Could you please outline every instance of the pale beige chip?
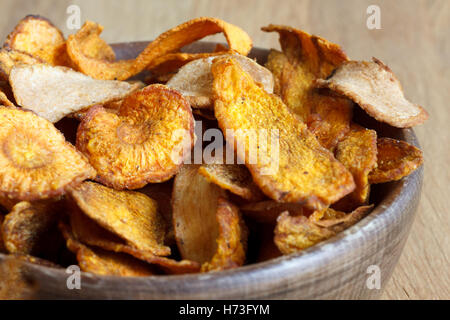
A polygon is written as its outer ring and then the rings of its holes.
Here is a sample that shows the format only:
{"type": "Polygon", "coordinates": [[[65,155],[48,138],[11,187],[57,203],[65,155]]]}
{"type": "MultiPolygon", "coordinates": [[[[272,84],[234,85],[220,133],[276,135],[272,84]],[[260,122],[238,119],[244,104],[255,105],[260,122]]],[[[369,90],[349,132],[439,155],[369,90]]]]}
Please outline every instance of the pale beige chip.
{"type": "Polygon", "coordinates": [[[97,104],[104,104],[113,101],[122,99],[137,88],[136,86],[123,81],[96,80],[83,74],[64,67],[55,67],[48,65],[41,64],[37,65],[22,65],[14,67],[11,71],[9,79],[17,104],[26,109],[31,110],[40,116],[54,123],[72,113],[97,104]]]}
{"type": "Polygon", "coordinates": [[[373,62],[359,61],[352,61],[344,62],[327,80],[317,79],[316,84],[321,87],[327,87],[351,99],[355,102],[371,116],[379,121],[387,123],[395,127],[404,128],[409,127],[423,123],[428,118],[428,114],[421,106],[411,103],[405,97],[400,82],[393,73],[390,68],[377,59],[373,58],[373,62]]]}
{"type": "Polygon", "coordinates": [[[93,182],[86,182],[71,191],[71,196],[82,211],[88,216],[100,225],[123,239],[129,244],[141,250],[149,251],[156,255],[170,255],[170,247],[164,246],[165,226],[163,219],[157,210],[157,202],[141,193],[128,191],[118,191],[93,182]]]}
{"type": "Polygon", "coordinates": [[[213,100],[213,89],[212,91],[213,76],[211,72],[211,67],[214,59],[224,57],[233,57],[240,65],[244,71],[248,72],[255,82],[260,83],[264,89],[269,93],[273,93],[274,82],[272,74],[269,70],[260,65],[254,60],[238,54],[229,54],[225,55],[215,56],[195,60],[185,65],[167,82],[167,86],[177,90],[182,93],[185,98],[189,101],[192,107],[197,108],[204,108],[208,107],[212,108],[213,100]]]}

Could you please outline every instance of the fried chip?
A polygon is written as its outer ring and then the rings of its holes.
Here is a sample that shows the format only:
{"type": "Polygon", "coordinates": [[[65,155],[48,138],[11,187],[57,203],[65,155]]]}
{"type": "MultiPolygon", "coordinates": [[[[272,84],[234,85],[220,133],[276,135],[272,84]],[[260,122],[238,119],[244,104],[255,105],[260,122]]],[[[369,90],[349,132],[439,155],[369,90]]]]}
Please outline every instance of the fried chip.
{"type": "Polygon", "coordinates": [[[352,114],[352,103],[347,99],[337,97],[326,92],[315,89],[313,85],[315,79],[327,77],[334,69],[349,59],[339,46],[324,39],[290,27],[275,25],[270,25],[261,29],[267,32],[279,32],[282,52],[271,50],[266,67],[273,72],[275,80],[275,93],[281,97],[284,103],[308,125],[323,146],[331,150],[348,131],[352,114]]]}
{"type": "Polygon", "coordinates": [[[198,173],[199,165],[184,165],[176,176],[174,182],[172,199],[174,228],[178,248],[182,258],[198,262],[202,264],[211,260],[217,250],[217,240],[220,234],[219,225],[216,216],[219,200],[217,199],[226,197],[225,191],[216,185],[207,181],[203,176],[198,173]]]}
{"type": "Polygon", "coordinates": [[[215,62],[212,67],[212,72],[214,76],[214,92],[217,97],[215,101],[215,115],[229,145],[234,146],[236,141],[238,158],[244,160],[252,175],[255,182],[266,195],[277,201],[290,202],[301,202],[312,208],[320,208],[336,201],[352,191],[355,187],[351,173],[327,150],[321,146],[315,137],[299,119],[295,117],[277,96],[269,94],[256,84],[248,74],[244,72],[240,66],[231,59],[223,59],[215,62]],[[276,133],[279,150],[272,143],[267,146],[266,154],[258,153],[255,163],[249,159],[251,137],[245,132],[249,129],[256,130],[264,129],[270,134],[276,133]]]}
{"type": "Polygon", "coordinates": [[[3,223],[1,233],[3,237],[4,245],[9,253],[13,253],[33,255],[40,255],[52,245],[49,235],[51,235],[51,229],[56,226],[59,215],[59,211],[56,202],[48,199],[47,201],[25,202],[27,201],[20,202],[14,206],[9,214],[7,214],[3,223]]]}
{"type": "Polygon", "coordinates": [[[255,81],[261,84],[268,93],[273,93],[273,77],[270,71],[260,65],[254,60],[241,55],[235,54],[233,55],[229,54],[195,60],[185,65],[167,82],[167,86],[177,90],[182,93],[185,98],[189,101],[192,107],[199,108],[212,108],[213,102],[213,91],[212,86],[213,80],[213,76],[211,72],[211,67],[213,60],[217,58],[232,57],[238,62],[245,72],[249,73],[255,81]]]}
{"type": "Polygon", "coordinates": [[[0,90],[0,106],[11,107],[15,107],[15,106],[8,98],[4,92],[0,90]]]}
{"type": "Polygon", "coordinates": [[[86,182],[70,191],[71,196],[75,201],[79,208],[88,216],[100,225],[123,239],[131,245],[139,249],[149,251],[157,255],[170,255],[170,249],[164,245],[165,228],[163,219],[157,211],[157,202],[141,193],[129,191],[118,191],[93,182],[86,182]]]}
{"type": "Polygon", "coordinates": [[[64,67],[55,67],[48,65],[40,64],[30,66],[24,65],[14,67],[11,71],[9,79],[17,104],[23,108],[31,110],[40,116],[54,123],[74,112],[81,110],[97,104],[103,104],[122,99],[132,92],[136,90],[136,86],[126,82],[116,81],[96,80],[80,73],[64,67]]]}
{"type": "Polygon", "coordinates": [[[149,276],[155,274],[152,266],[129,255],[121,253],[113,252],[97,248],[91,248],[79,242],[70,231],[70,227],[61,222],[59,226],[66,240],[68,249],[74,253],[75,253],[80,267],[82,271],[100,275],[127,276],[149,276]]]}
{"type": "Polygon", "coordinates": [[[405,142],[389,138],[379,138],[377,141],[378,154],[377,167],[369,173],[369,182],[372,184],[382,183],[399,180],[404,177],[407,176],[417,169],[423,162],[423,156],[421,150],[405,142]]]}
{"type": "Polygon", "coordinates": [[[303,215],[308,216],[311,214],[311,210],[307,209],[303,205],[295,203],[287,203],[279,202],[272,200],[263,200],[265,201],[254,202],[245,204],[239,207],[240,209],[245,216],[257,222],[267,224],[275,224],[278,217],[283,211],[288,211],[290,215],[296,216],[297,215],[303,215]]]}
{"type": "Polygon", "coordinates": [[[84,214],[77,208],[73,208],[70,214],[70,223],[74,237],[82,243],[109,251],[124,253],[128,254],[138,259],[157,266],[169,274],[180,274],[198,272],[200,269],[200,265],[195,262],[186,260],[178,261],[172,259],[154,255],[152,252],[141,250],[126,244],[123,240],[116,235],[100,226],[84,214]]]}
{"type": "Polygon", "coordinates": [[[84,118],[79,127],[77,137],[77,148],[86,155],[98,174],[97,180],[116,189],[138,189],[149,183],[163,182],[171,178],[178,170],[186,151],[193,147],[194,137],[194,122],[190,106],[180,93],[163,85],[154,84],[146,87],[129,95],[122,103],[118,115],[108,112],[100,106],[93,107],[84,118]]]}
{"type": "Polygon", "coordinates": [[[373,206],[362,206],[347,214],[335,211],[330,208],[326,210],[322,219],[316,221],[313,215],[308,218],[304,216],[290,216],[288,212],[284,212],[279,216],[275,230],[275,234],[274,241],[280,251],[285,255],[303,250],[329,238],[346,229],[353,225],[367,215],[373,206]]]}
{"type": "Polygon", "coordinates": [[[326,80],[317,80],[317,85],[321,87],[327,87],[351,99],[355,102],[371,116],[379,121],[387,123],[395,127],[404,128],[409,127],[423,123],[428,117],[427,112],[420,106],[409,102],[405,97],[400,83],[389,67],[382,63],[379,59],[373,58],[373,62],[359,61],[350,61],[346,62],[337,68],[330,78],[326,80]]]}
{"type": "Polygon", "coordinates": [[[211,260],[202,264],[202,272],[224,270],[238,267],[244,264],[246,257],[248,230],[242,218],[238,208],[225,199],[223,198],[219,198],[216,216],[217,222],[219,225],[219,236],[216,241],[217,243],[217,248],[215,253],[211,260]]]}
{"type": "Polygon", "coordinates": [[[9,76],[11,71],[14,66],[22,64],[28,65],[39,64],[44,63],[44,61],[38,58],[32,56],[26,53],[17,51],[12,49],[2,48],[0,51],[0,80],[9,81],[9,76]]]}
{"type": "Polygon", "coordinates": [[[227,41],[229,46],[229,50],[245,55],[250,51],[252,44],[250,37],[241,29],[224,21],[214,18],[202,17],[191,20],[163,33],[152,42],[140,53],[136,59],[111,62],[104,59],[93,58],[86,55],[82,52],[83,43],[88,38],[94,36],[98,37],[102,29],[98,24],[89,21],[85,23],[81,29],[74,35],[69,36],[67,42],[67,51],[72,62],[78,70],[97,79],[110,79],[125,80],[138,73],[158,59],[167,54],[175,52],[184,46],[200,39],[206,36],[218,33],[223,32],[227,41]]]}
{"type": "Polygon", "coordinates": [[[363,128],[357,125],[353,124],[351,130],[343,140],[339,142],[336,148],[336,159],[340,161],[352,174],[356,187],[354,191],[333,205],[333,207],[347,212],[352,210],[363,204],[367,203],[369,196],[370,188],[368,176],[370,172],[377,166],[377,136],[376,131],[363,128]]]}
{"type": "Polygon", "coordinates": [[[78,151],[64,139],[63,135],[48,121],[30,112],[17,109],[0,107],[0,142],[2,146],[0,153],[0,197],[30,201],[54,197],[65,193],[68,188],[75,186],[87,179],[95,177],[95,171],[78,151]]]}
{"type": "Polygon", "coordinates": [[[8,36],[4,46],[8,48],[27,53],[34,57],[41,59],[46,62],[53,65],[57,65],[61,58],[65,53],[64,47],[65,41],[64,37],[61,31],[54,26],[49,20],[40,16],[29,15],[20,21],[13,31],[8,36]]]}

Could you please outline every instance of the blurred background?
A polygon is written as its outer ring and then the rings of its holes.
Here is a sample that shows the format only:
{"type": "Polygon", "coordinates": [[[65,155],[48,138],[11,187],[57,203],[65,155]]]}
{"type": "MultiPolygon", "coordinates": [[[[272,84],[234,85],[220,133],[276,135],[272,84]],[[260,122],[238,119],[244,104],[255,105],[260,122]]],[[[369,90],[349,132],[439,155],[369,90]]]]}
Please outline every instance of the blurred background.
{"type": "MultiPolygon", "coordinates": [[[[171,0],[158,1],[142,0],[0,0],[0,37],[3,41],[19,20],[28,14],[38,14],[48,18],[67,35],[77,31],[69,29],[66,23],[69,16],[67,9],[71,4],[80,7],[81,21],[92,20],[101,24],[105,27],[102,37],[110,43],[153,39],[161,33],[187,20],[201,16],[212,16],[240,26],[252,37],[255,46],[267,48],[279,48],[277,34],[261,32],[260,28],[270,23],[289,25],[323,37],[342,46],[350,58],[369,60],[373,55],[391,67],[401,81],[408,99],[425,107],[431,116],[427,123],[415,129],[424,151],[425,159],[425,178],[424,189],[417,217],[402,257],[383,295],[384,299],[450,299],[450,270],[449,266],[450,238],[449,192],[450,180],[450,138],[449,133],[450,113],[447,107],[450,98],[450,0],[398,0],[394,1],[362,0],[318,0],[314,1],[260,0],[232,0],[222,1],[188,0],[179,1],[171,0]],[[380,10],[380,29],[369,29],[367,25],[368,14],[367,10],[370,5],[377,5],[380,10]]],[[[212,36],[206,40],[224,41],[223,36],[212,36]]]]}

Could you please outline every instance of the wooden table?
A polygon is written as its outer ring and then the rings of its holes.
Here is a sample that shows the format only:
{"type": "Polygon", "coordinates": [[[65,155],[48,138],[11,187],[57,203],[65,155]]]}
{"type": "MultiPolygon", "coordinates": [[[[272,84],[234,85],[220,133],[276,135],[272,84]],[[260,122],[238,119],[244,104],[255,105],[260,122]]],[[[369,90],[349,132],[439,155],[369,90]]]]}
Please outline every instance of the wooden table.
{"type": "MultiPolygon", "coordinates": [[[[198,16],[214,16],[235,24],[247,31],[253,39],[255,46],[279,48],[277,35],[262,33],[259,28],[270,23],[287,24],[321,36],[340,44],[351,58],[369,60],[373,55],[388,64],[401,80],[407,97],[411,100],[424,106],[431,116],[427,123],[415,129],[425,154],[425,177],[424,188],[418,215],[400,261],[382,297],[386,299],[450,299],[449,242],[450,173],[449,169],[450,155],[449,149],[450,139],[449,133],[450,113],[447,109],[450,98],[450,0],[413,1],[340,0],[315,1],[253,0],[201,1],[137,1],[45,0],[39,1],[17,0],[0,0],[0,36],[3,40],[20,18],[28,14],[40,14],[51,19],[66,35],[74,32],[66,27],[67,14],[66,9],[71,4],[78,4],[81,10],[81,21],[88,19],[101,23],[105,27],[103,38],[109,42],[148,40],[153,39],[162,32],[182,22],[198,16]],[[381,8],[381,29],[369,30],[366,25],[367,7],[373,3],[381,8]]],[[[212,40],[223,40],[222,36],[212,36],[212,40]]]]}

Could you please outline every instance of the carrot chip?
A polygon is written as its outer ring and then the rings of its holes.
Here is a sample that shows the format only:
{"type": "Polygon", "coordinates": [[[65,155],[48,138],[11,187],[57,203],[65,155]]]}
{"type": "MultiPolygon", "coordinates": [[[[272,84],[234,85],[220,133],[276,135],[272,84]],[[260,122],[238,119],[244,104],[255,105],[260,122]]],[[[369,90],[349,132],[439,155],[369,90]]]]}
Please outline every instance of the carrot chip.
{"type": "Polygon", "coordinates": [[[399,180],[404,177],[407,176],[417,169],[423,162],[423,158],[422,151],[415,147],[405,142],[389,138],[379,138],[377,141],[378,154],[377,167],[369,173],[369,182],[375,184],[399,180]]]}
{"type": "Polygon", "coordinates": [[[111,79],[123,80],[127,79],[137,74],[153,63],[156,59],[160,59],[161,63],[165,61],[160,57],[178,50],[188,44],[198,40],[206,36],[218,33],[223,32],[228,43],[229,49],[243,55],[247,55],[251,48],[252,42],[249,36],[241,29],[222,20],[208,17],[201,17],[186,22],[162,34],[152,42],[140,53],[136,59],[116,61],[112,62],[105,59],[100,59],[87,56],[82,50],[84,41],[89,37],[96,36],[98,37],[103,28],[99,25],[89,21],[85,23],[81,29],[74,35],[69,36],[67,42],[67,51],[74,66],[80,71],[97,79],[113,80],[111,79]]]}
{"type": "Polygon", "coordinates": [[[64,139],[63,135],[48,121],[30,112],[12,108],[0,107],[0,142],[3,146],[0,150],[0,197],[31,201],[53,197],[64,194],[68,188],[75,186],[87,179],[95,177],[95,171],[78,151],[64,139]]]}
{"type": "Polygon", "coordinates": [[[268,93],[273,93],[273,77],[271,72],[253,60],[244,56],[236,54],[232,54],[216,56],[195,60],[185,65],[167,82],[167,86],[175,89],[181,92],[190,103],[192,107],[199,108],[213,108],[213,89],[212,91],[213,76],[211,72],[211,66],[215,58],[232,57],[239,63],[243,70],[249,73],[255,81],[261,84],[268,93]]]}
{"type": "Polygon", "coordinates": [[[284,212],[279,216],[275,230],[275,234],[274,241],[280,251],[284,254],[288,254],[303,250],[329,238],[346,229],[355,224],[369,213],[373,206],[362,206],[347,214],[345,213],[336,211],[330,208],[325,211],[325,214],[321,214],[323,217],[319,220],[315,220],[312,214],[308,219],[304,216],[290,216],[288,212],[284,212]]]}
{"type": "Polygon", "coordinates": [[[98,174],[97,180],[116,189],[139,189],[148,183],[162,182],[171,178],[178,170],[187,150],[193,146],[194,138],[194,122],[190,106],[180,93],[163,85],[151,85],[141,90],[133,92],[123,102],[119,110],[118,115],[108,112],[100,106],[93,107],[84,118],[79,127],[77,135],[77,148],[86,155],[98,174]]]}
{"type": "Polygon", "coordinates": [[[265,194],[275,200],[285,202],[301,202],[312,208],[320,208],[336,201],[352,191],[355,187],[351,173],[327,150],[321,146],[313,134],[307,129],[306,125],[293,115],[278,96],[268,94],[232,59],[227,58],[215,62],[212,67],[212,72],[214,76],[214,92],[217,97],[215,101],[215,115],[229,145],[237,145],[237,157],[244,161],[250,171],[255,182],[265,194]],[[267,144],[265,156],[257,152],[256,159],[249,159],[250,152],[251,136],[244,131],[250,128],[254,131],[262,129],[267,131],[267,135],[275,133],[278,140],[279,151],[274,143],[267,144]]]}
{"type": "Polygon", "coordinates": [[[70,114],[97,104],[104,104],[122,99],[138,88],[134,85],[120,81],[96,80],[83,74],[64,67],[55,67],[48,65],[40,64],[38,65],[25,65],[14,67],[11,71],[9,79],[17,104],[26,109],[31,110],[40,116],[54,123],[60,120],[70,114]]]}
{"type": "Polygon", "coordinates": [[[275,25],[270,25],[261,29],[267,32],[279,32],[282,52],[274,50],[270,52],[266,66],[274,74],[275,82],[275,93],[279,95],[285,104],[309,126],[323,146],[332,150],[340,139],[348,132],[352,113],[352,103],[347,99],[314,89],[314,80],[326,77],[337,67],[349,59],[339,46],[324,39],[290,27],[275,25]]]}
{"type": "Polygon", "coordinates": [[[373,58],[373,62],[359,61],[348,61],[339,66],[329,79],[325,80],[318,79],[316,85],[329,88],[351,99],[355,102],[371,116],[379,121],[387,123],[395,127],[403,128],[409,127],[423,123],[428,117],[427,112],[420,106],[409,102],[405,97],[400,83],[389,67],[382,63],[379,59],[373,58]]]}

